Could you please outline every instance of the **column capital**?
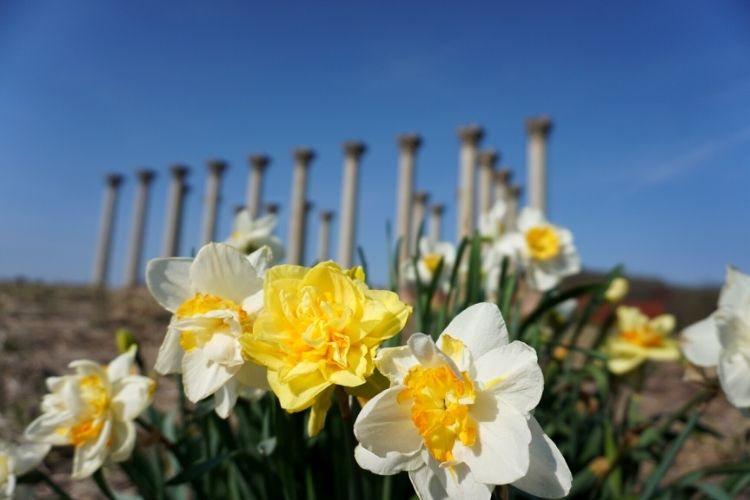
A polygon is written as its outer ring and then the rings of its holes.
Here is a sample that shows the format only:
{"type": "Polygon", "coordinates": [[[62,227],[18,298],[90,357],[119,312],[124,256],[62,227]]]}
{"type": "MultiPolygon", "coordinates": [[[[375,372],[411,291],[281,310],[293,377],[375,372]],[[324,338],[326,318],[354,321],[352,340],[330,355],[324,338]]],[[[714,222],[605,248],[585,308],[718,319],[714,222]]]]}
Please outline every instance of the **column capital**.
{"type": "Polygon", "coordinates": [[[277,203],[267,203],[265,206],[265,211],[269,214],[278,214],[280,211],[280,205],[277,203]]]}
{"type": "Polygon", "coordinates": [[[207,166],[210,172],[215,175],[221,175],[226,169],[228,165],[225,161],[218,159],[212,159],[207,162],[207,166]]]}
{"type": "Polygon", "coordinates": [[[445,205],[443,204],[433,204],[430,208],[431,213],[435,215],[439,216],[443,214],[445,209],[445,205]]]}
{"type": "Polygon", "coordinates": [[[315,157],[315,153],[313,149],[305,147],[299,147],[292,150],[292,154],[295,160],[300,164],[306,167],[315,157]]]}
{"type": "Polygon", "coordinates": [[[424,191],[414,192],[413,198],[414,202],[421,203],[425,205],[429,202],[430,195],[428,192],[424,191]]]}
{"type": "Polygon", "coordinates": [[[334,216],[334,211],[330,210],[324,210],[320,212],[320,217],[322,221],[324,221],[329,222],[333,220],[334,216]]]}
{"type": "Polygon", "coordinates": [[[460,140],[463,144],[473,145],[475,146],[479,144],[484,135],[484,131],[482,127],[476,124],[472,124],[464,126],[458,128],[457,133],[460,140]]]}
{"type": "Polygon", "coordinates": [[[156,174],[155,170],[145,168],[144,169],[140,169],[136,171],[136,176],[141,184],[148,184],[155,178],[156,174]]]}
{"type": "Polygon", "coordinates": [[[307,200],[304,205],[304,209],[306,214],[312,211],[313,211],[315,205],[313,201],[307,200]]]}
{"type": "Polygon", "coordinates": [[[511,195],[517,199],[520,198],[523,188],[519,185],[515,184],[510,187],[510,191],[511,195]]]}
{"type": "Polygon", "coordinates": [[[367,148],[365,142],[353,140],[344,142],[342,146],[344,153],[347,157],[351,157],[355,159],[358,159],[366,152],[367,148]]]}
{"type": "Polygon", "coordinates": [[[546,115],[539,115],[541,116],[531,117],[525,120],[525,124],[527,131],[528,135],[536,135],[547,136],[552,128],[552,121],[550,117],[546,115]]]}
{"type": "Polygon", "coordinates": [[[190,169],[186,166],[181,164],[175,164],[170,167],[170,172],[173,178],[180,179],[184,179],[188,174],[190,169]]]}
{"type": "Polygon", "coordinates": [[[405,133],[397,136],[396,140],[401,150],[413,153],[421,146],[422,142],[422,137],[415,133],[405,133]]]}
{"type": "Polygon", "coordinates": [[[270,164],[270,157],[265,154],[252,154],[248,156],[248,160],[252,168],[262,171],[270,164]]]}
{"type": "Polygon", "coordinates": [[[509,184],[512,178],[512,171],[507,168],[499,168],[495,173],[495,180],[504,184],[509,184]]]}
{"type": "Polygon", "coordinates": [[[246,209],[245,205],[240,204],[234,206],[234,214],[236,215],[246,209]]]}
{"type": "Polygon", "coordinates": [[[501,157],[500,153],[494,149],[488,149],[480,152],[478,156],[478,162],[480,166],[485,168],[494,169],[501,157]]]}
{"type": "Polygon", "coordinates": [[[117,187],[122,184],[124,179],[123,175],[116,173],[110,173],[105,176],[105,181],[108,186],[113,187],[117,187]]]}

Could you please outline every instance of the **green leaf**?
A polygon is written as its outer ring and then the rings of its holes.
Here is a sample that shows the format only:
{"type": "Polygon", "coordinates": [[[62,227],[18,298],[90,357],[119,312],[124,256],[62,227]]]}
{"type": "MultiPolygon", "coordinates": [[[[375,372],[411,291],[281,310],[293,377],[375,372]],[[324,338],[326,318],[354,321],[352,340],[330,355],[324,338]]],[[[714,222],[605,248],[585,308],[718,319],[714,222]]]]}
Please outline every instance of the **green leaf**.
{"type": "Polygon", "coordinates": [[[231,452],[226,452],[210,459],[192,464],[178,473],[167,481],[166,485],[171,486],[178,485],[201,477],[237,454],[240,450],[236,450],[231,452]]]}
{"type": "Polygon", "coordinates": [[[731,500],[734,498],[731,496],[720,487],[716,485],[708,483],[699,483],[695,486],[700,490],[708,497],[715,500],[731,500]]]}

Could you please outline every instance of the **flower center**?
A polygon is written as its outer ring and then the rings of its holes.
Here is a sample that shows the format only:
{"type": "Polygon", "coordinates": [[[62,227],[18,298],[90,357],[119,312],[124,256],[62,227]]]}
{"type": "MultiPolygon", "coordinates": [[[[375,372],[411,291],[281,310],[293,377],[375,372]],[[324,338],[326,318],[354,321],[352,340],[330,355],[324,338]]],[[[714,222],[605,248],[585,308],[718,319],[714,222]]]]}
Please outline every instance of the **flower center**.
{"type": "Polygon", "coordinates": [[[643,327],[635,330],[625,331],[620,331],[620,336],[629,343],[644,347],[659,347],[663,345],[664,341],[664,337],[660,334],[647,327],[643,327]]]}
{"type": "Polygon", "coordinates": [[[442,259],[442,255],[437,253],[431,253],[422,256],[422,262],[430,273],[435,273],[442,259]]]}
{"type": "Polygon", "coordinates": [[[458,378],[446,364],[440,367],[428,368],[417,366],[410,369],[404,380],[405,389],[398,395],[398,402],[412,400],[411,417],[424,441],[425,445],[435,459],[442,463],[453,459],[452,450],[457,439],[466,446],[471,446],[476,442],[477,424],[469,414],[469,406],[474,403],[476,396],[475,388],[467,373],[463,373],[463,378],[458,378]]]}
{"type": "Polygon", "coordinates": [[[74,446],[78,446],[98,437],[101,430],[106,419],[106,414],[109,408],[110,401],[108,389],[101,377],[97,374],[90,374],[82,377],[79,381],[79,392],[81,399],[85,406],[81,419],[74,425],[70,429],[70,434],[71,442],[74,446]]]}
{"type": "Polygon", "coordinates": [[[10,475],[11,467],[9,456],[5,452],[0,451],[0,486],[4,486],[6,484],[7,480],[10,475]]]}
{"type": "MultiPolygon", "coordinates": [[[[234,301],[209,294],[196,293],[193,297],[183,302],[175,312],[176,316],[180,319],[200,317],[214,311],[229,311],[235,314],[243,332],[251,332],[253,322],[245,310],[234,301]]],[[[194,330],[182,330],[180,336],[180,344],[185,352],[189,352],[196,348],[200,348],[210,341],[215,332],[229,330],[230,326],[226,323],[229,318],[223,317],[207,318],[212,324],[207,324],[205,328],[194,330]]]]}
{"type": "Polygon", "coordinates": [[[525,234],[526,241],[533,259],[545,261],[555,258],[560,253],[560,238],[556,231],[549,225],[531,227],[525,234]]]}

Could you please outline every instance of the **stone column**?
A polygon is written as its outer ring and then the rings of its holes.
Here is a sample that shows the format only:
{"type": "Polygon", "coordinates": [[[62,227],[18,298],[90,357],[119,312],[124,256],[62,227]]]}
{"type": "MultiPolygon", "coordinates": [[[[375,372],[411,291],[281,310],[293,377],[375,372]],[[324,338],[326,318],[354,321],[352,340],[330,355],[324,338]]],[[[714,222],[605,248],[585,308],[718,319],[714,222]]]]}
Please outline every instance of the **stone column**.
{"type": "Polygon", "coordinates": [[[512,172],[507,168],[502,168],[496,171],[493,179],[494,189],[494,197],[495,201],[502,201],[507,205],[509,196],[510,182],[512,178],[512,172]]]}
{"type": "Polygon", "coordinates": [[[123,176],[119,174],[108,174],[105,178],[106,183],[100,222],[99,236],[97,246],[93,277],[93,284],[98,287],[105,287],[107,283],[114,225],[119,188],[123,180],[123,176]]]}
{"type": "Polygon", "coordinates": [[[304,205],[304,211],[302,228],[302,232],[300,240],[301,246],[301,250],[300,265],[304,265],[305,261],[307,245],[307,241],[309,226],[309,215],[313,212],[314,208],[314,203],[308,200],[304,205]]]}
{"type": "Polygon", "coordinates": [[[265,213],[274,215],[278,215],[278,214],[280,210],[280,205],[277,203],[266,203],[265,206],[265,213]]]}
{"type": "Polygon", "coordinates": [[[459,188],[458,204],[457,237],[459,241],[464,237],[471,236],[474,231],[476,222],[475,209],[475,173],[477,161],[477,148],[484,134],[483,129],[477,125],[468,125],[458,129],[458,135],[461,142],[460,153],[459,188]]]}
{"type": "Polygon", "coordinates": [[[306,213],[306,201],[307,181],[309,165],[315,156],[314,150],[307,148],[298,148],[292,151],[295,160],[292,184],[290,217],[288,239],[288,263],[301,265],[304,260],[304,244],[306,213]]]}
{"type": "Polygon", "coordinates": [[[493,149],[488,149],[480,153],[478,158],[479,166],[479,214],[487,214],[491,210],[493,203],[495,167],[501,155],[493,149]]]}
{"type": "Polygon", "coordinates": [[[248,178],[246,205],[252,219],[256,219],[260,214],[264,173],[270,162],[270,158],[262,154],[249,155],[250,170],[250,174],[248,178]]]}
{"type": "Polygon", "coordinates": [[[546,215],[547,207],[547,195],[546,191],[547,183],[547,161],[546,142],[552,127],[552,121],[548,116],[533,117],[526,120],[526,126],[528,139],[527,148],[527,166],[529,194],[529,206],[539,209],[542,213],[546,215]]]}
{"type": "Polygon", "coordinates": [[[227,167],[226,162],[219,160],[211,160],[208,164],[209,175],[207,179],[205,196],[204,201],[204,211],[202,231],[202,243],[203,245],[216,240],[216,227],[218,207],[220,199],[220,192],[221,178],[227,167]]]}
{"type": "Polygon", "coordinates": [[[522,189],[520,185],[512,185],[509,190],[508,207],[506,215],[506,223],[509,230],[514,230],[516,227],[517,219],[520,206],[520,200],[522,189]]]}
{"type": "Polygon", "coordinates": [[[167,257],[171,257],[179,255],[183,208],[184,204],[184,198],[187,191],[185,179],[189,171],[188,167],[180,165],[175,165],[170,168],[171,174],[164,239],[162,252],[162,256],[167,257]]]}
{"type": "Polygon", "coordinates": [[[441,204],[433,204],[430,209],[429,232],[429,240],[434,243],[440,241],[441,241],[442,221],[445,206],[441,204]]]}
{"type": "Polygon", "coordinates": [[[155,176],[155,171],[147,169],[137,170],[138,186],[134,206],[134,211],[131,235],[128,265],[125,277],[125,286],[132,287],[137,286],[143,273],[141,266],[144,234],[148,206],[150,185],[155,176]]]}
{"type": "Polygon", "coordinates": [[[344,142],[343,148],[345,157],[344,159],[340,215],[339,234],[338,263],[343,267],[347,268],[352,267],[354,260],[354,251],[356,236],[356,224],[359,170],[361,157],[366,150],[366,146],[363,142],[355,141],[344,142]]]}
{"type": "Polygon", "coordinates": [[[412,215],[413,217],[411,226],[412,232],[411,239],[411,248],[414,248],[412,255],[415,254],[418,247],[419,237],[419,229],[425,219],[426,210],[429,200],[429,193],[425,192],[416,192],[413,196],[412,215]]]}
{"type": "Polygon", "coordinates": [[[398,135],[397,140],[400,149],[399,162],[399,173],[396,224],[396,237],[401,239],[401,244],[398,261],[403,262],[412,254],[411,242],[412,232],[412,208],[415,172],[416,154],[422,143],[421,137],[413,133],[398,135]]]}
{"type": "Polygon", "coordinates": [[[320,211],[320,220],[318,236],[318,245],[317,258],[318,262],[329,260],[330,228],[334,216],[334,212],[330,210],[320,211]]]}

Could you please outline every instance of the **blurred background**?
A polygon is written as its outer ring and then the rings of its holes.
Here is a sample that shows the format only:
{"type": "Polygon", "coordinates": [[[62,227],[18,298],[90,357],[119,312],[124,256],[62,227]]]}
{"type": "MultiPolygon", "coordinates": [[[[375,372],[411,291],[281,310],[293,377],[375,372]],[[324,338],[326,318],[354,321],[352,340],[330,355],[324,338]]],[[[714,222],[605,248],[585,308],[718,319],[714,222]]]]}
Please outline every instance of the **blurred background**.
{"type": "MultiPolygon", "coordinates": [[[[526,117],[546,112],[555,122],[548,149],[549,215],[554,222],[572,229],[586,269],[602,271],[622,261],[630,275],[646,275],[685,285],[719,284],[728,263],[750,271],[750,4],[744,1],[690,2],[465,2],[438,7],[434,2],[322,3],[212,1],[42,2],[0,0],[0,271],[0,279],[23,277],[51,282],[85,283],[91,279],[106,172],[126,174],[118,209],[110,276],[114,285],[123,283],[138,167],[157,169],[146,227],[144,259],[161,254],[170,166],[178,162],[191,166],[181,251],[187,255],[200,245],[201,206],[209,158],[222,158],[230,164],[223,182],[217,235],[227,237],[235,205],[244,202],[249,153],[264,152],[271,157],[263,198],[282,204],[278,236],[287,236],[293,147],[306,144],[318,152],[310,171],[309,197],[316,210],[339,209],[344,140],[360,139],[368,145],[361,169],[357,243],[365,249],[373,283],[387,282],[385,224],[396,216],[397,133],[415,131],[425,139],[418,156],[416,189],[430,191],[433,202],[447,203],[443,234],[455,235],[455,194],[458,171],[458,125],[480,123],[487,131],[482,146],[497,148],[521,185],[526,179],[526,117]]],[[[314,258],[318,216],[310,218],[307,258],[314,258]]],[[[337,218],[334,222],[332,249],[336,250],[337,218]]]]}

